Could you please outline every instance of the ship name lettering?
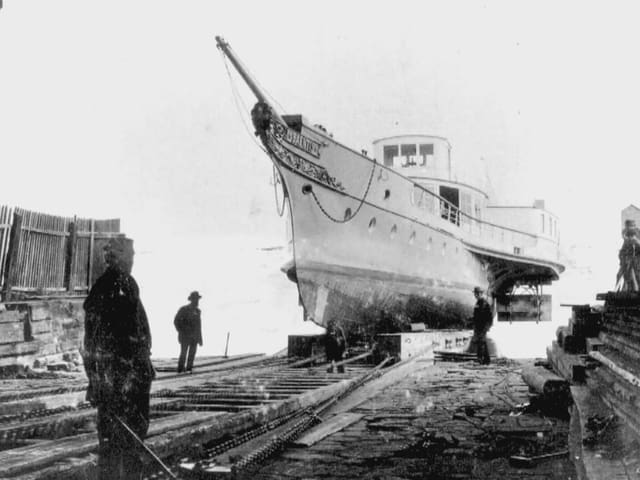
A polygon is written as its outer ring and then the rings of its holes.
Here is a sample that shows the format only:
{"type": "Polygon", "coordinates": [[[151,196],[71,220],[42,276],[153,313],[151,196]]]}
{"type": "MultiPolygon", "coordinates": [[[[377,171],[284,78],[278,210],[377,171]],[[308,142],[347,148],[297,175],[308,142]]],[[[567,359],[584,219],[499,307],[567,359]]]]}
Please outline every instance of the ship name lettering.
{"type": "Polygon", "coordinates": [[[319,157],[319,149],[320,145],[306,137],[295,131],[287,128],[284,138],[285,141],[290,144],[301,149],[317,158],[319,157]]]}

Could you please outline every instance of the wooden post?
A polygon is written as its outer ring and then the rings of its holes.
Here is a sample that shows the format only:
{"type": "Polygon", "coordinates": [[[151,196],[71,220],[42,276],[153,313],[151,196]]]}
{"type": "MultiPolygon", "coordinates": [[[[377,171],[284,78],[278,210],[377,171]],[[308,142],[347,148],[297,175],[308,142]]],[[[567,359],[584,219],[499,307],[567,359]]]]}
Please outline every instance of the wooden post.
{"type": "Polygon", "coordinates": [[[5,273],[3,298],[4,302],[10,300],[11,294],[11,288],[16,276],[16,268],[18,260],[19,247],[21,239],[22,221],[22,216],[17,213],[14,213],[13,223],[10,236],[10,239],[6,262],[7,266],[5,273]]]}
{"type": "Polygon", "coordinates": [[[87,286],[87,293],[89,292],[92,286],[92,278],[93,262],[95,234],[95,220],[91,219],[90,226],[90,237],[88,261],[87,286]]]}
{"type": "Polygon", "coordinates": [[[74,288],[73,281],[73,269],[77,238],[76,217],[74,217],[74,221],[69,224],[65,253],[64,278],[64,288],[69,292],[73,292],[74,288]]]}
{"type": "Polygon", "coordinates": [[[229,340],[230,332],[227,333],[225,349],[224,358],[228,358],[228,350],[229,340]]]}

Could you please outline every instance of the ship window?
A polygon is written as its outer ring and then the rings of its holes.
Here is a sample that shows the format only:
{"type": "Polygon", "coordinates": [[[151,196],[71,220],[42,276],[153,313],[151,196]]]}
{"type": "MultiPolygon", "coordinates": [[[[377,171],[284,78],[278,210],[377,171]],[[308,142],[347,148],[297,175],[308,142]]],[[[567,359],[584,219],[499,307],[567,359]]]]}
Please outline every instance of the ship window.
{"type": "Polygon", "coordinates": [[[552,225],[553,220],[552,217],[549,217],[549,235],[553,235],[553,229],[552,231],[553,223],[552,225]]]}
{"type": "Polygon", "coordinates": [[[459,189],[440,185],[440,196],[445,200],[440,202],[441,213],[441,217],[448,220],[453,223],[459,225],[459,217],[458,213],[459,203],[459,189]]]}
{"type": "Polygon", "coordinates": [[[393,166],[394,158],[398,156],[398,145],[385,145],[383,148],[384,165],[392,167],[393,166]]]}
{"type": "Polygon", "coordinates": [[[384,194],[384,198],[385,200],[389,198],[390,196],[390,190],[388,189],[386,189],[384,194]]]}
{"type": "Polygon", "coordinates": [[[544,214],[541,214],[541,217],[542,233],[545,233],[545,221],[544,214]]]}
{"type": "Polygon", "coordinates": [[[350,219],[352,215],[352,212],[350,208],[347,208],[345,211],[344,220],[346,221],[350,219]]]}
{"type": "Polygon", "coordinates": [[[373,218],[371,218],[368,228],[370,234],[373,230],[374,230],[376,225],[376,221],[375,217],[373,218]]]}
{"type": "Polygon", "coordinates": [[[521,254],[521,248],[519,247],[515,247],[515,246],[513,247],[514,253],[514,254],[519,255],[521,254]]]}
{"type": "Polygon", "coordinates": [[[393,238],[396,236],[397,232],[397,225],[394,224],[392,228],[391,229],[390,233],[390,237],[393,238]]]}
{"type": "Polygon", "coordinates": [[[404,167],[411,166],[415,166],[417,162],[416,161],[416,154],[417,150],[415,144],[402,144],[400,148],[401,164],[404,167]]]}
{"type": "Polygon", "coordinates": [[[414,231],[413,231],[410,236],[409,239],[409,244],[413,244],[415,241],[416,236],[416,232],[414,231]]]}
{"type": "Polygon", "coordinates": [[[418,164],[421,166],[427,166],[431,164],[433,159],[434,151],[434,144],[419,144],[419,160],[418,164]]]}

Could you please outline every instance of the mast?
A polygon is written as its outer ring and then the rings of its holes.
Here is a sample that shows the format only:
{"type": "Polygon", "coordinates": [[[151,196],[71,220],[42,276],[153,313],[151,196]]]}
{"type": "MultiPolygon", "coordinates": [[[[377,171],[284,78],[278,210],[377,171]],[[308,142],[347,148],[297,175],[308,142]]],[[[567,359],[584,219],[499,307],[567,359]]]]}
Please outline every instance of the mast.
{"type": "Polygon", "coordinates": [[[279,121],[284,124],[286,124],[270,102],[267,99],[265,95],[242,65],[241,63],[231,49],[230,45],[220,36],[215,36],[216,40],[217,46],[231,62],[240,75],[256,97],[258,101],[269,106],[273,116],[279,121]]]}

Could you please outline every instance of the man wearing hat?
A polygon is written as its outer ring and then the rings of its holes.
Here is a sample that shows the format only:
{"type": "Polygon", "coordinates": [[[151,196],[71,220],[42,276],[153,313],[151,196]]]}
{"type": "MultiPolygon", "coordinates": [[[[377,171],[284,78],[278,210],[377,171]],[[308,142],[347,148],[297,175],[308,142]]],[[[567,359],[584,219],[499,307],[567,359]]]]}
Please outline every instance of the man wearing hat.
{"type": "Polygon", "coordinates": [[[490,363],[490,357],[487,342],[486,335],[493,323],[493,312],[491,306],[484,296],[484,290],[480,287],[474,287],[473,293],[477,301],[473,313],[473,327],[474,331],[473,335],[472,344],[476,344],[476,350],[478,362],[485,365],[490,363]]]}
{"type": "Polygon", "coordinates": [[[174,324],[178,333],[178,338],[181,348],[178,364],[178,373],[185,371],[185,357],[186,359],[186,371],[192,372],[193,364],[198,345],[203,346],[201,327],[201,311],[198,306],[201,295],[196,291],[192,291],[188,298],[190,303],[180,308],[177,313],[174,320],[174,324]]]}
{"type": "Polygon", "coordinates": [[[97,426],[99,443],[98,478],[104,480],[138,478],[142,471],[143,465],[139,455],[138,441],[146,435],[149,425],[150,386],[155,374],[150,358],[151,336],[147,317],[139,295],[139,288],[131,273],[134,252],[131,239],[117,237],[110,239],[104,249],[106,270],[93,285],[84,303],[85,317],[85,331],[83,355],[85,368],[89,381],[87,400],[97,408],[97,426]],[[123,422],[131,431],[124,430],[123,422]]]}

